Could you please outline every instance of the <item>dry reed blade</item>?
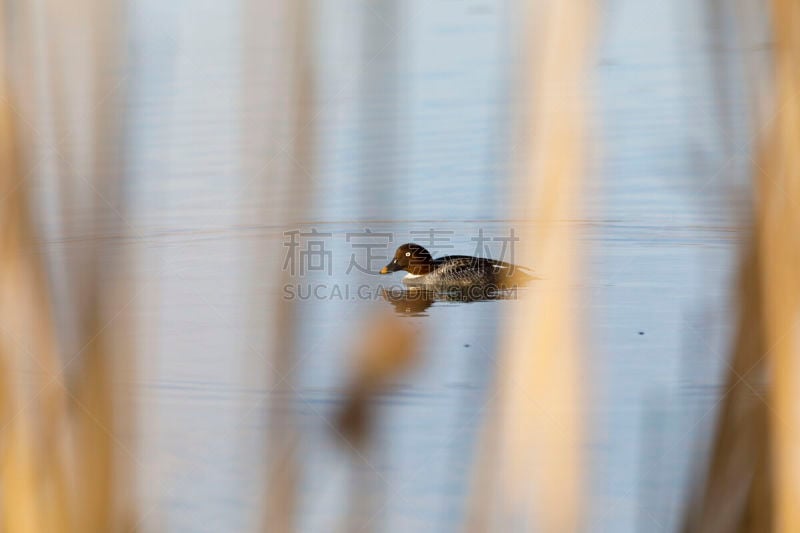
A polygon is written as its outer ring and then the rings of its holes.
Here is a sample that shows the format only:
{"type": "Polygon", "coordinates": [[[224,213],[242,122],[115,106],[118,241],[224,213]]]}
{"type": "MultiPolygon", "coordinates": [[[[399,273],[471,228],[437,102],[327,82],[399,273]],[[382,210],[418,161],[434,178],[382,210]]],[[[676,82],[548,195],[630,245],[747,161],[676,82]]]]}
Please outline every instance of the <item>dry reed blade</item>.
{"type": "Polygon", "coordinates": [[[776,117],[761,149],[755,170],[756,178],[758,247],[762,272],[760,279],[765,338],[770,349],[770,371],[769,414],[772,440],[775,530],[783,532],[800,531],[800,454],[796,448],[800,438],[800,337],[797,330],[800,317],[800,3],[795,0],[773,0],[771,4],[775,49],[774,56],[776,117]]]}
{"type": "Polygon", "coordinates": [[[517,192],[523,195],[526,217],[535,216],[540,223],[532,230],[525,228],[521,235],[521,263],[534,266],[548,278],[523,295],[518,311],[509,320],[502,337],[497,385],[497,409],[489,411],[485,437],[486,452],[481,461],[467,529],[478,531],[504,530],[522,526],[548,532],[578,531],[582,512],[582,460],[580,445],[582,436],[579,349],[581,328],[574,315],[572,285],[578,277],[579,259],[575,227],[565,221],[576,218],[580,205],[584,155],[585,116],[583,107],[592,4],[588,1],[549,3],[528,16],[537,23],[528,51],[527,74],[532,81],[533,106],[525,130],[530,135],[517,192]]]}
{"type": "Polygon", "coordinates": [[[763,384],[766,376],[765,343],[763,318],[760,308],[761,297],[759,257],[754,238],[745,252],[740,269],[738,294],[739,312],[737,332],[727,379],[724,389],[727,393],[718,416],[717,429],[707,473],[700,493],[691,507],[684,531],[708,533],[738,531],[771,531],[771,486],[768,420],[766,406],[751,388],[763,384]]]}
{"type": "MultiPolygon", "coordinates": [[[[50,289],[40,261],[49,257],[39,252],[29,203],[28,186],[33,179],[22,178],[17,161],[7,83],[8,71],[0,68],[3,87],[1,118],[2,153],[0,251],[0,316],[3,332],[0,344],[0,363],[6,370],[1,387],[4,421],[8,422],[7,438],[2,445],[2,530],[12,532],[124,531],[132,523],[130,477],[120,475],[128,461],[120,460],[121,423],[123,419],[118,385],[120,373],[130,378],[129,356],[130,339],[116,343],[105,329],[108,318],[104,314],[127,288],[125,283],[112,285],[101,280],[102,264],[109,269],[107,246],[95,238],[83,264],[66,281],[77,290],[72,315],[77,316],[75,337],[89,343],[76,357],[77,381],[66,385],[61,365],[67,358],[59,358],[48,293],[50,289]],[[32,384],[24,382],[27,374],[35,376],[32,384]]],[[[85,1],[72,4],[64,32],[82,35],[79,60],[92,74],[82,81],[84,91],[70,92],[66,87],[77,78],[56,77],[52,93],[109,104],[120,87],[117,79],[109,80],[107,66],[120,60],[120,48],[113,46],[122,21],[113,17],[118,2],[85,1]]],[[[90,189],[104,191],[105,198],[92,197],[93,235],[98,235],[110,219],[121,225],[118,217],[103,216],[102,203],[113,196],[116,216],[124,203],[113,193],[119,169],[117,155],[120,140],[117,115],[95,105],[80,125],[90,138],[85,155],[93,162],[83,178],[90,189]]],[[[21,11],[26,17],[51,17],[60,7],[45,1],[43,10],[21,11]]],[[[61,177],[72,173],[74,162],[68,156],[59,156],[61,177]]],[[[7,25],[3,27],[4,52],[8,44],[7,25]]]]}
{"type": "Polygon", "coordinates": [[[800,531],[800,512],[796,506],[800,493],[800,457],[796,448],[800,433],[800,412],[797,401],[800,388],[800,348],[796,326],[800,315],[800,208],[800,59],[800,4],[794,1],[776,0],[772,2],[772,27],[774,34],[773,119],[767,122],[767,132],[758,142],[754,169],[754,230],[740,267],[739,322],[726,391],[701,499],[690,511],[685,530],[706,532],[753,531],[800,531]],[[768,391],[765,399],[757,389],[764,382],[768,391]]]}
{"type": "MultiPolygon", "coordinates": [[[[243,20],[244,61],[247,66],[244,99],[257,119],[245,121],[244,149],[245,185],[253,181],[251,196],[255,199],[256,223],[263,226],[294,227],[303,220],[310,201],[313,166],[313,62],[310,3],[306,0],[288,1],[275,2],[247,1],[244,6],[246,15],[243,20]]],[[[255,302],[254,316],[266,316],[271,322],[257,327],[267,332],[266,364],[268,375],[268,428],[264,453],[267,460],[262,528],[271,532],[287,532],[296,530],[295,522],[299,465],[295,455],[298,437],[293,414],[294,382],[291,375],[295,367],[298,325],[296,321],[294,302],[284,298],[282,287],[295,283],[297,272],[282,268],[283,249],[262,249],[258,262],[261,270],[253,274],[253,280],[279,280],[277,287],[270,292],[266,307],[263,300],[255,302]]]]}
{"type": "MultiPolygon", "coordinates": [[[[29,208],[28,185],[20,169],[12,107],[5,64],[0,62],[0,190],[0,421],[3,437],[0,447],[0,530],[12,532],[69,531],[74,522],[70,510],[71,495],[64,460],[67,454],[66,409],[56,342],[47,293],[47,283],[39,259],[38,246],[29,208]],[[33,377],[30,383],[24,381],[27,375],[33,377]]],[[[0,18],[0,57],[5,57],[8,40],[6,21],[0,18]]]]}

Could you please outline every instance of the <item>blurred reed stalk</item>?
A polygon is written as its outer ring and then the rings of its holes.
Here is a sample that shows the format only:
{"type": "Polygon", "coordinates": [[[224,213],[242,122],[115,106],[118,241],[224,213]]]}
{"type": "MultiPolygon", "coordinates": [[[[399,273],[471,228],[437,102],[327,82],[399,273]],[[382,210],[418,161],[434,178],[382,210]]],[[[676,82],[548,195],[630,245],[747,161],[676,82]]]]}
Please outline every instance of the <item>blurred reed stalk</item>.
{"type": "MultiPolygon", "coordinates": [[[[91,198],[90,232],[93,237],[85,261],[78,272],[80,297],[86,303],[78,317],[79,339],[87,339],[78,363],[80,367],[74,385],[76,403],[80,413],[77,444],[83,468],[80,474],[85,511],[82,531],[129,531],[135,524],[133,434],[133,412],[130,386],[135,377],[133,357],[135,338],[125,312],[132,299],[131,266],[135,259],[127,246],[115,245],[108,236],[126,237],[135,231],[127,220],[127,200],[123,183],[122,153],[124,142],[122,116],[125,74],[120,67],[124,64],[125,24],[123,3],[117,1],[99,0],[84,0],[71,4],[71,11],[80,13],[72,30],[84,34],[83,55],[89,77],[89,93],[81,97],[89,99],[88,129],[89,187],[80,189],[91,198]]],[[[69,80],[65,79],[62,87],[66,88],[69,80]]]]}
{"type": "MultiPolygon", "coordinates": [[[[259,226],[289,231],[298,228],[305,218],[311,198],[313,163],[314,82],[312,74],[313,42],[311,10],[308,0],[280,0],[275,2],[247,1],[244,5],[243,30],[245,47],[243,53],[246,80],[243,99],[251,115],[244,125],[244,186],[255,200],[253,204],[255,221],[259,226]]],[[[252,315],[269,319],[269,323],[257,325],[256,331],[265,331],[266,359],[258,362],[262,371],[266,363],[268,396],[268,414],[265,453],[267,460],[262,528],[271,532],[295,531],[300,471],[296,456],[298,437],[293,411],[296,398],[292,376],[298,362],[297,345],[298,327],[294,301],[284,299],[283,286],[297,283],[297,272],[282,266],[286,252],[276,239],[270,239],[271,248],[262,248],[254,264],[260,269],[251,273],[255,286],[267,284],[270,288],[266,308],[263,300],[251,301],[252,315]],[[279,280],[278,286],[272,286],[270,280],[279,280]]]]}
{"type": "MultiPolygon", "coordinates": [[[[106,328],[129,303],[127,283],[110,279],[109,272],[119,275],[126,265],[98,235],[119,234],[124,203],[117,180],[120,173],[118,151],[121,139],[117,113],[100,111],[98,100],[110,98],[119,86],[117,79],[109,80],[108,66],[121,61],[119,36],[121,25],[117,3],[95,1],[73,2],[63,28],[64,34],[81,36],[80,44],[71,49],[73,56],[91,75],[78,81],[82,90],[71,92],[73,78],[50,71],[47,81],[64,106],[91,109],[74,127],[89,139],[79,154],[59,155],[58,176],[75,175],[75,161],[80,158],[91,162],[79,175],[88,187],[91,208],[89,249],[72,269],[58,265],[71,274],[65,280],[72,290],[69,312],[76,330],[71,336],[80,341],[81,349],[63,351],[63,341],[57,338],[49,281],[40,262],[49,256],[41,251],[34,227],[29,186],[36,178],[20,171],[17,139],[23,138],[11,118],[17,116],[8,88],[9,72],[4,63],[0,73],[2,88],[2,172],[0,176],[0,322],[2,329],[0,350],[3,439],[0,443],[0,530],[10,532],[127,531],[134,525],[130,456],[131,414],[120,385],[120,378],[131,379],[130,353],[131,341],[118,323],[113,334],[106,328]],[[67,380],[65,364],[70,366],[73,379],[67,380]]],[[[59,18],[59,6],[45,2],[43,10],[20,11],[16,23],[21,25],[25,15],[59,18]]],[[[8,58],[11,41],[7,20],[2,20],[2,58],[8,58]]],[[[67,193],[61,190],[62,225],[68,225],[67,193]]],[[[60,108],[56,114],[63,118],[67,112],[60,108]]],[[[43,141],[35,129],[35,142],[43,141]]]]}
{"type": "Polygon", "coordinates": [[[340,531],[365,531],[378,528],[375,523],[387,504],[386,495],[381,489],[385,483],[371,468],[363,469],[363,463],[382,464],[380,450],[377,446],[372,446],[380,410],[379,396],[391,388],[392,383],[419,360],[420,331],[398,317],[385,310],[377,310],[362,321],[361,334],[351,349],[352,363],[342,405],[336,418],[336,439],[351,455],[349,493],[349,500],[340,531]]]}
{"type": "Polygon", "coordinates": [[[592,1],[581,0],[572,2],[536,2],[528,14],[525,35],[530,35],[525,66],[531,105],[527,111],[522,139],[524,158],[516,185],[518,196],[524,198],[525,219],[536,219],[537,224],[520,232],[521,264],[533,266],[546,278],[521,293],[522,302],[502,333],[495,405],[488,413],[467,526],[469,531],[495,531],[529,529],[561,533],[578,531],[582,514],[583,457],[579,447],[583,434],[580,369],[580,339],[583,328],[575,317],[574,284],[578,276],[580,259],[574,225],[569,222],[579,216],[585,156],[585,87],[593,12],[592,1]]]}
{"type": "Polygon", "coordinates": [[[738,293],[739,313],[736,337],[725,387],[726,395],[718,416],[716,435],[705,480],[701,480],[701,494],[692,496],[696,502],[691,506],[684,530],[688,532],[706,533],[740,531],[771,531],[771,474],[769,444],[770,439],[766,405],[753,387],[759,387],[765,381],[767,362],[764,357],[767,347],[763,332],[763,319],[759,303],[762,299],[759,257],[754,238],[743,257],[740,269],[738,293]]]}
{"type": "Polygon", "coordinates": [[[800,532],[800,455],[796,449],[800,438],[800,373],[800,340],[797,329],[800,312],[800,121],[800,3],[790,0],[773,0],[772,5],[772,28],[774,37],[772,119],[766,122],[766,132],[758,141],[754,169],[754,226],[750,245],[743,255],[740,271],[739,322],[726,391],[701,499],[690,511],[685,529],[692,532],[767,531],[800,532]],[[767,383],[766,398],[750,383],[755,380],[767,383]]]}
{"type": "MultiPolygon", "coordinates": [[[[66,459],[70,444],[64,433],[67,422],[66,401],[47,291],[46,279],[38,260],[37,245],[28,205],[27,185],[20,169],[5,64],[7,50],[4,46],[0,58],[0,89],[2,97],[0,107],[0,421],[2,425],[0,445],[0,530],[7,532],[71,531],[69,525],[75,523],[66,459]]],[[[8,42],[4,31],[2,43],[8,42]]],[[[4,19],[0,27],[6,28],[4,19]]]]}
{"type": "Polygon", "coordinates": [[[775,497],[773,505],[776,530],[783,532],[800,532],[800,455],[797,448],[800,438],[800,337],[797,332],[800,315],[800,4],[795,0],[772,0],[775,51],[775,101],[777,115],[760,149],[756,165],[756,221],[760,259],[763,318],[765,325],[764,335],[769,347],[770,379],[771,386],[769,391],[771,444],[775,497]]]}

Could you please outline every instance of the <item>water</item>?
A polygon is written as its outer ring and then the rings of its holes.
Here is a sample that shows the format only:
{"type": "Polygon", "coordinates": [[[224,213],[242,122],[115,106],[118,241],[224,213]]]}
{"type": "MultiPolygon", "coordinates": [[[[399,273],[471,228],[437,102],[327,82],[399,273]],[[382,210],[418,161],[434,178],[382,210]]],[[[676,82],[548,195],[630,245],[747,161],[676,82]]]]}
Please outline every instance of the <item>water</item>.
{"type": "MultiPolygon", "coordinates": [[[[274,278],[253,282],[253,272],[266,267],[259,250],[268,249],[270,262],[286,253],[284,230],[321,231],[332,271],[312,272],[302,282],[325,289],[298,304],[299,335],[293,381],[298,398],[294,405],[303,437],[298,453],[304,467],[299,523],[304,531],[327,531],[341,519],[351,475],[364,479],[379,504],[363,516],[366,526],[389,531],[454,531],[460,528],[476,444],[494,373],[499,326],[516,301],[440,302],[403,318],[420,330],[424,349],[420,363],[379,399],[379,421],[371,455],[357,458],[330,428],[348,378],[348,354],[369,315],[396,310],[383,299],[332,295],[334,285],[376,294],[380,285],[399,286],[399,276],[379,277],[348,269],[354,249],[348,234],[369,230],[392,234],[382,255],[432,229],[447,231],[439,253],[473,254],[478,229],[495,238],[522,227],[508,190],[509,159],[517,150],[507,133],[512,119],[508,104],[519,48],[507,16],[515,10],[505,3],[414,0],[397,10],[351,2],[320,1],[318,105],[316,177],[311,219],[297,229],[246,225],[240,208],[259,203],[243,196],[241,125],[249,119],[241,104],[243,72],[238,44],[241,12],[234,3],[139,2],[130,13],[132,23],[127,167],[134,204],[129,217],[138,237],[126,244],[135,253],[138,294],[132,307],[142,329],[137,394],[143,429],[136,462],[143,493],[143,530],[240,531],[255,527],[264,471],[263,440],[267,401],[264,332],[272,318],[253,314],[253,302],[267,301],[282,289],[274,278]],[[360,17],[369,18],[378,29],[364,36],[367,51],[358,47],[360,17]],[[376,79],[360,86],[360,70],[376,79]],[[404,22],[397,27],[385,19],[395,14],[404,22]]],[[[578,312],[586,318],[586,391],[590,429],[587,442],[588,531],[674,530],[696,444],[706,435],[720,391],[732,256],[740,237],[724,195],[745,155],[728,153],[718,134],[719,112],[705,76],[712,58],[701,40],[699,12],[690,2],[615,1],[604,4],[591,87],[594,159],[587,178],[586,216],[574,223],[588,251],[578,312]]],[[[489,252],[499,258],[502,241],[491,241],[489,252]]],[[[734,99],[736,121],[744,113],[734,99]]]]}

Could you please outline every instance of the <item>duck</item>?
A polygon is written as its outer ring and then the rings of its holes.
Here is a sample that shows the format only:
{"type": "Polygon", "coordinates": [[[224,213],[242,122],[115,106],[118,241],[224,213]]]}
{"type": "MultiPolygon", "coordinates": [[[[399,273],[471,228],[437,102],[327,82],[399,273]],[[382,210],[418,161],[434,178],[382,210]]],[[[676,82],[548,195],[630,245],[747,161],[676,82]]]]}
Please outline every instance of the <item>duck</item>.
{"type": "Polygon", "coordinates": [[[446,256],[434,259],[428,250],[416,243],[406,243],[398,247],[392,260],[380,270],[380,274],[384,275],[403,270],[409,273],[402,280],[405,285],[415,287],[424,287],[436,290],[481,288],[481,289],[500,290],[516,287],[538,278],[528,268],[493,259],[461,255],[446,256]]]}

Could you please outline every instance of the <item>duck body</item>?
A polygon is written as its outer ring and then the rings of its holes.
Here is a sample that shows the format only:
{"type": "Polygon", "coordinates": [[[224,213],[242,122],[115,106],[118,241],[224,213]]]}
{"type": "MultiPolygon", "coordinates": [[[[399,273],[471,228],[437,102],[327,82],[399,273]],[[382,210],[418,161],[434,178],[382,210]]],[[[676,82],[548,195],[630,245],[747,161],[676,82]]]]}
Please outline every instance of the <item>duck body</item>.
{"type": "Polygon", "coordinates": [[[419,287],[436,290],[480,288],[485,289],[505,289],[521,285],[536,278],[531,274],[523,271],[528,269],[509,263],[491,259],[460,255],[454,255],[433,259],[428,251],[421,246],[413,243],[407,243],[398,248],[392,261],[381,270],[381,275],[405,269],[409,273],[403,280],[404,284],[410,287],[419,287]]]}
{"type": "Polygon", "coordinates": [[[458,255],[442,257],[434,260],[431,272],[426,274],[416,275],[410,273],[402,279],[403,283],[409,286],[436,286],[458,288],[464,288],[482,286],[501,288],[529,280],[530,276],[521,272],[514,273],[515,267],[511,264],[490,259],[458,255]]]}

